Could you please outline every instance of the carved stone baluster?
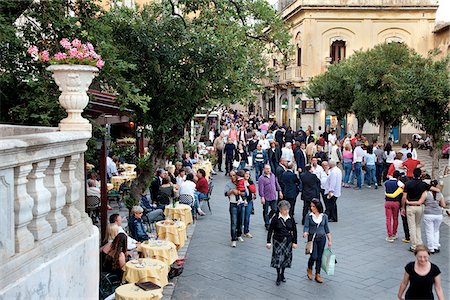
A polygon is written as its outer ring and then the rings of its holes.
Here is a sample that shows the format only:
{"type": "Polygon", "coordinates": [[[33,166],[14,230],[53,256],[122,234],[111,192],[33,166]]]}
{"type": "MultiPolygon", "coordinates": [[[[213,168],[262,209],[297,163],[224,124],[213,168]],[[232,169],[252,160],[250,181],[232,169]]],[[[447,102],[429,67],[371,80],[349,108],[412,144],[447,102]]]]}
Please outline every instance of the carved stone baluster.
{"type": "Polygon", "coordinates": [[[63,182],[67,189],[65,205],[62,211],[63,215],[66,217],[68,226],[71,226],[80,221],[81,219],[80,211],[77,210],[76,206],[76,202],[80,200],[80,190],[82,186],[80,181],[76,178],[75,174],[77,163],[80,158],[80,154],[77,154],[66,157],[64,163],[62,167],[61,181],[63,182]]]}
{"type": "Polygon", "coordinates": [[[64,162],[64,158],[51,159],[49,166],[45,172],[45,176],[44,181],[46,187],[51,193],[51,198],[50,202],[51,210],[47,217],[47,219],[51,225],[54,233],[58,232],[67,227],[67,220],[61,213],[61,211],[64,206],[66,202],[65,198],[67,189],[65,185],[61,181],[61,167],[64,162]]]}
{"type": "Polygon", "coordinates": [[[32,197],[27,193],[27,177],[32,169],[32,164],[19,166],[14,168],[14,195],[15,193],[14,205],[15,235],[15,252],[18,253],[30,250],[34,245],[34,236],[28,228],[27,226],[33,218],[32,210],[34,202],[32,197]]]}
{"type": "Polygon", "coordinates": [[[28,226],[29,229],[34,236],[35,240],[42,240],[52,235],[52,227],[46,219],[47,216],[50,211],[50,204],[51,194],[44,184],[44,179],[45,175],[44,172],[49,165],[49,161],[41,161],[43,162],[33,163],[33,168],[31,172],[27,177],[28,181],[27,186],[28,192],[35,202],[32,210],[34,218],[28,226]]]}

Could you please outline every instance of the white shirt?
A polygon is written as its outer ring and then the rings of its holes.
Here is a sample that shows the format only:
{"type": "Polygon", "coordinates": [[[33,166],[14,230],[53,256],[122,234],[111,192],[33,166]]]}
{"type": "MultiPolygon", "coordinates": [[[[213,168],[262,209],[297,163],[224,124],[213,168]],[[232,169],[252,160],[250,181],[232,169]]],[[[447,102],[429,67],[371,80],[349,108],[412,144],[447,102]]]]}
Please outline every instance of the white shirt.
{"type": "Polygon", "coordinates": [[[295,159],[293,159],[294,157],[293,150],[285,147],[284,146],[281,150],[281,159],[285,159],[289,162],[293,161],[295,159]]]}
{"type": "Polygon", "coordinates": [[[327,194],[331,192],[333,196],[338,197],[342,196],[341,195],[342,173],[341,170],[336,167],[334,167],[329,170],[329,176],[328,176],[325,188],[325,194],[327,194]]]}
{"type": "Polygon", "coordinates": [[[354,150],[353,157],[353,162],[355,163],[359,162],[360,164],[363,160],[363,158],[365,154],[365,152],[362,148],[361,146],[357,146],[354,150]]]}
{"type": "Polygon", "coordinates": [[[131,237],[126,233],[122,227],[123,226],[118,226],[118,233],[125,233],[123,234],[127,235],[127,249],[130,250],[135,249],[137,241],[131,237]]]}
{"type": "Polygon", "coordinates": [[[311,212],[310,215],[311,215],[313,220],[316,224],[320,224],[322,221],[323,217],[323,213],[320,213],[318,217],[317,218],[315,214],[311,212]]]}
{"type": "Polygon", "coordinates": [[[384,151],[386,158],[386,163],[393,163],[394,160],[396,155],[396,152],[391,150],[388,155],[386,150],[385,153],[384,151]]]}
{"type": "Polygon", "coordinates": [[[89,187],[88,186],[86,195],[89,196],[95,196],[99,198],[101,197],[101,193],[99,188],[95,187],[89,187]]]}
{"type": "Polygon", "coordinates": [[[209,131],[209,139],[212,143],[214,140],[215,136],[215,132],[213,131],[209,131]]]}
{"type": "Polygon", "coordinates": [[[259,140],[258,144],[261,145],[263,150],[266,150],[270,148],[270,143],[268,139],[262,139],[260,140],[259,140]]]}
{"type": "Polygon", "coordinates": [[[336,143],[337,139],[337,138],[336,134],[329,134],[328,137],[328,141],[333,145],[336,143]]]}
{"type": "Polygon", "coordinates": [[[284,221],[285,223],[290,217],[289,213],[286,217],[284,216],[280,213],[279,212],[278,218],[282,218],[284,221]]]}
{"type": "Polygon", "coordinates": [[[315,174],[317,176],[321,183],[321,189],[325,189],[326,187],[326,183],[329,176],[325,171],[319,164],[312,173],[315,174]]]}
{"type": "Polygon", "coordinates": [[[109,178],[117,174],[118,174],[117,167],[115,163],[112,158],[108,157],[107,158],[107,174],[109,178]]]}
{"type": "Polygon", "coordinates": [[[176,182],[179,187],[181,186],[181,185],[185,180],[185,178],[178,176],[176,178],[176,182]]]}
{"type": "Polygon", "coordinates": [[[193,181],[187,180],[180,185],[179,194],[182,195],[189,195],[193,197],[194,200],[194,194],[196,189],[196,185],[193,181]]]}
{"type": "Polygon", "coordinates": [[[340,161],[338,154],[339,148],[337,145],[333,145],[331,149],[331,160],[333,160],[337,162],[341,162],[340,161]]]}

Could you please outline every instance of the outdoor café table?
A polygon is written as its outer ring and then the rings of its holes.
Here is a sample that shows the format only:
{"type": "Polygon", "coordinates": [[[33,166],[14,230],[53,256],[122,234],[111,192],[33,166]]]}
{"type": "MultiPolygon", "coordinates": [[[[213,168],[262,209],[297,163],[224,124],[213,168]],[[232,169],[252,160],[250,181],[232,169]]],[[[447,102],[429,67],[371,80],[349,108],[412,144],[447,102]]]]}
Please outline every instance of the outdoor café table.
{"type": "Polygon", "coordinates": [[[125,164],[121,164],[120,167],[121,168],[125,169],[125,171],[129,171],[132,172],[136,169],[136,165],[135,164],[131,164],[123,163],[125,164]]]}
{"type": "Polygon", "coordinates": [[[120,175],[118,176],[112,176],[111,178],[111,182],[113,185],[114,186],[113,189],[118,191],[119,190],[121,185],[124,183],[129,181],[133,179],[129,176],[125,175],[120,175]]]}
{"type": "Polygon", "coordinates": [[[149,240],[142,243],[138,246],[137,251],[142,253],[143,256],[146,257],[159,260],[166,263],[168,267],[178,259],[177,249],[174,243],[164,240],[149,240]]]}
{"type": "Polygon", "coordinates": [[[166,263],[159,260],[148,258],[141,258],[137,260],[132,260],[126,263],[124,276],[124,280],[130,283],[143,282],[149,281],[162,287],[168,284],[168,276],[169,268],[166,263]]]}
{"type": "Polygon", "coordinates": [[[185,223],[185,225],[188,225],[193,223],[192,213],[192,209],[189,205],[183,204],[176,202],[175,207],[174,207],[170,204],[165,206],[164,214],[168,219],[177,220],[181,221],[185,223]]]}
{"type": "Polygon", "coordinates": [[[207,161],[200,161],[193,165],[193,169],[196,173],[198,170],[198,169],[202,169],[204,170],[206,174],[206,179],[207,177],[208,181],[211,175],[212,170],[212,166],[211,162],[207,161]]]}
{"type": "Polygon", "coordinates": [[[157,300],[161,299],[163,295],[162,296],[163,289],[158,289],[146,291],[137,286],[133,283],[122,285],[115,289],[115,299],[118,300],[157,300]]]}
{"type": "Polygon", "coordinates": [[[178,221],[175,222],[170,220],[166,220],[164,221],[160,221],[156,223],[157,234],[159,239],[164,240],[168,240],[172,242],[177,246],[177,250],[183,247],[185,243],[187,233],[186,232],[186,226],[184,222],[178,221]]]}

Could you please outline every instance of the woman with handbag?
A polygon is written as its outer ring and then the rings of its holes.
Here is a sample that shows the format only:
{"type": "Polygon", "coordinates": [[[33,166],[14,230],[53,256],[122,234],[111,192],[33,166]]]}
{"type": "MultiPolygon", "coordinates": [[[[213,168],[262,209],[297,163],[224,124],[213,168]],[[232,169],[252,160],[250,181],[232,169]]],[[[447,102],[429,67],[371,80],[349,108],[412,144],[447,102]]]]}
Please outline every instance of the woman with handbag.
{"type": "Polygon", "coordinates": [[[315,281],[319,283],[323,283],[323,279],[321,278],[320,273],[322,262],[322,257],[327,239],[328,239],[328,246],[330,249],[332,245],[331,236],[328,224],[328,216],[323,213],[323,207],[321,203],[318,199],[315,198],[311,200],[310,208],[311,212],[305,220],[303,237],[308,239],[305,250],[305,254],[311,254],[308,263],[307,275],[309,280],[313,279],[312,269],[315,262],[316,266],[316,270],[315,281]]]}
{"type": "Polygon", "coordinates": [[[297,232],[295,220],[289,215],[290,203],[285,200],[281,200],[278,205],[279,212],[278,216],[274,216],[271,221],[268,231],[266,248],[269,249],[272,247],[272,240],[273,242],[273,247],[271,263],[271,267],[277,268],[277,276],[276,285],[280,285],[281,282],[285,282],[284,272],[285,268],[290,268],[292,261],[292,249],[297,249],[297,232]]]}

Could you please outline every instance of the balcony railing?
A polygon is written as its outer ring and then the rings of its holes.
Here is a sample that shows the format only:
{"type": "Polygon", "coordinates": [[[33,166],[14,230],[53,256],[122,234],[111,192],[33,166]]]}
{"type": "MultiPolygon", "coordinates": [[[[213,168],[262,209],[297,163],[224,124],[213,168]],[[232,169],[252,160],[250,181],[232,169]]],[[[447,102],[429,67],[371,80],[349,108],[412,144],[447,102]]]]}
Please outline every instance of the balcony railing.
{"type": "Polygon", "coordinates": [[[85,214],[84,195],[84,153],[87,149],[86,143],[92,134],[88,131],[68,131],[62,132],[55,128],[0,125],[0,194],[1,209],[0,214],[1,223],[0,230],[0,260],[2,267],[0,279],[0,291],[6,286],[24,277],[32,270],[36,269],[51,258],[61,254],[67,246],[72,244],[82,238],[91,235],[94,230],[90,218],[85,214]]]}

